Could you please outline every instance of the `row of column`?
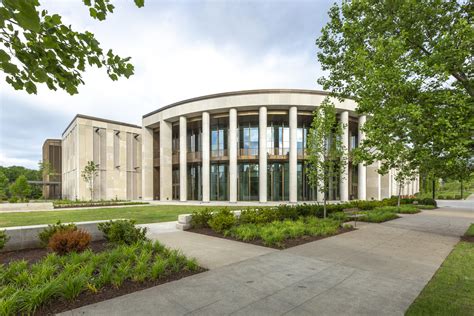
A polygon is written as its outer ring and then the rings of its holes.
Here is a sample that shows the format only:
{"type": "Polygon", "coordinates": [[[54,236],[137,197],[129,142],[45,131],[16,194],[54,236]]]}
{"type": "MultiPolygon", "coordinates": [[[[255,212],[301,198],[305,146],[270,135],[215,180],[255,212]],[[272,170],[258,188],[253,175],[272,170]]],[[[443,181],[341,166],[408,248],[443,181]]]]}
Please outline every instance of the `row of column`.
{"type": "MultiPolygon", "coordinates": [[[[171,123],[162,121],[160,125],[160,193],[161,200],[169,200],[171,196],[172,151],[171,144],[171,123]]],[[[229,112],[228,148],[229,164],[229,202],[237,202],[237,177],[238,146],[237,137],[238,133],[237,110],[233,107],[229,112]]],[[[267,202],[267,132],[267,108],[263,105],[259,110],[259,202],[267,202]]],[[[289,202],[297,202],[297,106],[293,106],[289,110],[290,146],[289,157],[289,202]]],[[[210,117],[209,112],[202,112],[202,182],[203,202],[209,202],[210,198],[210,117]]],[[[179,147],[180,201],[187,201],[187,119],[182,115],[179,119],[180,143],[179,147]]],[[[366,166],[358,164],[358,199],[366,200],[366,166]]],[[[347,165],[340,177],[340,195],[341,201],[349,201],[349,176],[347,165]]],[[[349,111],[343,111],[340,116],[343,127],[343,144],[347,154],[349,146],[349,111]]],[[[365,121],[365,116],[360,116],[359,121],[359,142],[365,138],[361,129],[365,121]]],[[[322,201],[322,194],[318,190],[317,199],[322,201]]]]}

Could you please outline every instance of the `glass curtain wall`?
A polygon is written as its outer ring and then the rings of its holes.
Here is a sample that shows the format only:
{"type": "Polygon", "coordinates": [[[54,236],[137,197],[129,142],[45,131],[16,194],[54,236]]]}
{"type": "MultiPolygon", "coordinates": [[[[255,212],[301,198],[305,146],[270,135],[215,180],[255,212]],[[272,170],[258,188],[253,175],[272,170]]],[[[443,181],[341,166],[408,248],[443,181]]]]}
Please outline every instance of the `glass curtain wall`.
{"type": "Polygon", "coordinates": [[[211,139],[210,143],[211,149],[211,158],[227,157],[228,139],[228,117],[223,118],[213,118],[211,121],[211,130],[210,135],[211,139]]]}
{"type": "Polygon", "coordinates": [[[255,201],[259,199],[259,183],[258,164],[254,163],[239,163],[238,168],[238,199],[242,201],[255,201]]]}
{"type": "Polygon", "coordinates": [[[309,166],[305,163],[299,160],[297,167],[297,184],[298,186],[297,191],[298,197],[297,197],[299,201],[317,201],[317,191],[316,186],[312,187],[309,182],[306,171],[309,166]]]}
{"type": "Polygon", "coordinates": [[[268,115],[267,134],[267,151],[269,155],[274,156],[284,156],[288,155],[289,151],[290,143],[290,134],[288,120],[288,114],[284,114],[282,115],[268,115]]]}
{"type": "Polygon", "coordinates": [[[258,116],[252,116],[243,116],[239,117],[239,156],[258,156],[259,144],[259,129],[258,125],[259,123],[258,116]]]}
{"type": "Polygon", "coordinates": [[[228,184],[229,180],[228,179],[228,164],[212,163],[210,166],[210,199],[218,201],[226,201],[229,199],[228,184]]]}
{"type": "Polygon", "coordinates": [[[180,196],[180,176],[179,167],[173,166],[172,173],[172,199],[175,200],[179,200],[180,196]]]}
{"type": "Polygon", "coordinates": [[[278,162],[274,162],[272,163],[268,163],[267,186],[267,196],[268,200],[273,201],[285,201],[289,200],[289,163],[287,162],[282,163],[278,162]]]}
{"type": "Polygon", "coordinates": [[[189,155],[196,159],[200,158],[200,156],[202,148],[202,124],[201,120],[197,121],[196,121],[188,123],[187,134],[187,151],[188,155],[189,155]]]}
{"type": "MultiPolygon", "coordinates": [[[[348,169],[349,179],[349,199],[351,200],[358,199],[358,166],[352,163],[352,159],[349,157],[348,165],[349,171],[348,169]]],[[[350,118],[349,123],[349,151],[350,151],[358,147],[358,141],[359,143],[358,134],[358,122],[350,118]]]]}
{"type": "Polygon", "coordinates": [[[298,158],[297,173],[297,181],[298,189],[297,187],[298,200],[303,201],[317,201],[317,192],[316,187],[312,187],[310,186],[306,170],[310,167],[306,163],[306,153],[307,141],[309,130],[311,126],[313,115],[309,113],[302,115],[298,115],[297,136],[297,154],[298,158]]]}
{"type": "Polygon", "coordinates": [[[200,164],[188,164],[187,171],[187,200],[202,200],[202,170],[200,164]]]}

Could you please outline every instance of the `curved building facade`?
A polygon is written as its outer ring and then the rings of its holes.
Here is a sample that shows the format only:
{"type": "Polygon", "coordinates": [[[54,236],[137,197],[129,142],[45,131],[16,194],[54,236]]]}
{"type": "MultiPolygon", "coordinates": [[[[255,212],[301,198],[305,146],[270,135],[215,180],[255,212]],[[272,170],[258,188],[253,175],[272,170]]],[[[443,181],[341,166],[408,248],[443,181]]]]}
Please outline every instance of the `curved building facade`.
{"type": "MultiPolygon", "coordinates": [[[[306,165],[306,140],[312,119],[312,111],[328,96],[325,92],[309,90],[250,90],[204,96],[171,104],[143,116],[143,183],[143,198],[165,201],[173,200],[224,201],[236,202],[241,201],[287,201],[292,202],[321,200],[320,191],[309,186],[305,171],[306,165]]],[[[390,176],[379,176],[376,171],[377,166],[353,165],[350,160],[342,176],[330,180],[329,200],[380,199],[391,195],[390,176]]],[[[343,141],[346,149],[350,150],[358,145],[364,136],[360,129],[365,121],[365,116],[357,116],[356,103],[348,99],[341,102],[334,100],[339,119],[344,125],[343,141]]]]}
{"type": "MultiPolygon", "coordinates": [[[[170,201],[227,201],[231,202],[248,201],[262,202],[273,201],[297,202],[322,200],[321,192],[309,185],[306,173],[307,164],[306,143],[308,133],[312,120],[312,113],[327,96],[326,92],[309,90],[270,89],[229,92],[199,97],[178,102],[144,115],[140,126],[77,114],[62,135],[62,159],[63,197],[71,199],[136,199],[170,201]],[[93,161],[98,165],[99,173],[95,180],[93,197],[81,177],[81,172],[88,161],[93,161]]],[[[381,199],[398,193],[393,171],[381,177],[377,172],[378,164],[366,166],[353,164],[349,159],[348,164],[341,175],[330,180],[327,199],[336,201],[381,199]]],[[[360,130],[367,118],[356,113],[356,104],[353,100],[347,99],[342,102],[334,100],[337,111],[337,119],[344,124],[343,137],[344,146],[348,151],[358,146],[365,136],[360,130]]],[[[412,194],[418,191],[418,180],[405,186],[402,191],[404,195],[412,194]]]]}

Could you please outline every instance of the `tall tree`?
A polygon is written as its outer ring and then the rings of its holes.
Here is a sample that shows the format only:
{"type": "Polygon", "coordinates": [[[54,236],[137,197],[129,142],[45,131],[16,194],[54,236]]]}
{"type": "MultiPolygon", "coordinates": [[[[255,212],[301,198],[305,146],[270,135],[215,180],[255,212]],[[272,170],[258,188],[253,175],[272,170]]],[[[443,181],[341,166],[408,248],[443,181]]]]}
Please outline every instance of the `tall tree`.
{"type": "Polygon", "coordinates": [[[31,188],[27,181],[27,179],[24,175],[20,175],[12,185],[11,183],[9,190],[12,196],[17,198],[21,201],[24,201],[29,196],[31,192],[31,188]]]}
{"type": "Polygon", "coordinates": [[[347,159],[342,141],[342,135],[343,127],[342,123],[337,122],[336,110],[334,105],[329,98],[325,98],[319,107],[314,110],[313,115],[313,120],[308,135],[307,145],[308,161],[310,167],[306,169],[307,174],[310,185],[317,188],[317,190],[323,194],[323,198],[324,218],[327,214],[326,204],[330,186],[330,179],[339,178],[346,166],[347,159]]]}
{"type": "Polygon", "coordinates": [[[98,175],[99,170],[98,169],[98,165],[96,164],[92,161],[88,161],[81,174],[82,177],[88,186],[90,193],[92,202],[94,195],[94,187],[95,179],[98,175]]]}
{"type": "MultiPolygon", "coordinates": [[[[130,77],[134,72],[134,68],[130,62],[130,57],[124,58],[114,54],[110,48],[106,53],[101,47],[93,33],[87,31],[82,33],[74,31],[72,27],[64,24],[60,15],[56,14],[51,14],[45,9],[39,10],[40,4],[38,0],[0,0],[0,70],[6,74],[6,81],[17,90],[26,90],[29,94],[37,92],[37,84],[46,84],[49,89],[53,90],[62,89],[71,94],[78,94],[78,85],[83,84],[82,75],[87,65],[106,68],[107,73],[112,80],[117,80],[120,76],[130,77]]],[[[107,15],[115,10],[111,0],[82,0],[89,9],[90,17],[99,20],[105,20],[107,15]]],[[[136,5],[141,8],[144,4],[144,0],[135,0],[136,5]]]]}
{"type": "Polygon", "coordinates": [[[8,196],[8,187],[9,183],[8,179],[2,171],[0,169],[0,201],[3,200],[5,200],[8,196]]]}
{"type": "Polygon", "coordinates": [[[329,12],[330,21],[323,29],[317,44],[320,49],[318,56],[323,69],[328,71],[328,75],[318,79],[319,83],[338,97],[350,97],[357,101],[358,111],[371,117],[365,126],[366,140],[360,148],[368,153],[376,153],[383,165],[391,160],[400,143],[411,152],[401,158],[410,160],[410,164],[422,162],[426,167],[432,166],[430,173],[434,173],[457,160],[471,157],[474,147],[473,129],[474,123],[474,89],[473,72],[474,31],[472,17],[474,2],[467,0],[454,1],[434,0],[409,0],[399,1],[353,0],[332,7],[329,12]]]}

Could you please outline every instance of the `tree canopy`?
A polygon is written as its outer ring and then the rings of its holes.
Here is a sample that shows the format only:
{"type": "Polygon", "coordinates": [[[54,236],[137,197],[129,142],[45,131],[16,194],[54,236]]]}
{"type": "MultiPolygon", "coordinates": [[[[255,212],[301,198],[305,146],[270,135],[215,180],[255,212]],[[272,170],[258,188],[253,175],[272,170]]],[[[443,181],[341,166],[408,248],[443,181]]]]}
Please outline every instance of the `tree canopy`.
{"type": "Polygon", "coordinates": [[[359,150],[365,152],[360,156],[366,161],[380,160],[385,171],[391,161],[403,152],[403,160],[423,166],[433,172],[454,164],[459,159],[471,159],[474,148],[473,134],[474,126],[474,87],[473,74],[474,30],[472,20],[474,5],[472,1],[414,0],[395,1],[353,0],[334,5],[329,12],[330,22],[323,28],[321,37],[316,40],[320,50],[318,56],[323,69],[329,73],[317,81],[336,96],[353,98],[358,104],[358,111],[367,115],[368,119],[364,127],[366,138],[359,150]]]}
{"type": "MultiPolygon", "coordinates": [[[[0,0],[0,70],[6,74],[6,81],[17,90],[25,90],[29,93],[37,93],[37,84],[46,84],[48,88],[52,90],[63,89],[72,95],[78,93],[78,85],[83,84],[82,75],[87,66],[105,67],[108,75],[113,81],[122,76],[127,78],[134,74],[134,68],[130,62],[130,57],[123,58],[113,53],[111,49],[106,51],[101,47],[99,42],[91,32],[75,32],[72,27],[64,24],[60,15],[50,13],[45,9],[40,10],[40,4],[38,0],[0,0]]],[[[105,20],[108,14],[114,12],[114,6],[110,0],[82,0],[89,9],[89,13],[91,17],[100,21],[105,20]]],[[[144,6],[144,0],[135,0],[135,4],[139,7],[144,6]]]]}

